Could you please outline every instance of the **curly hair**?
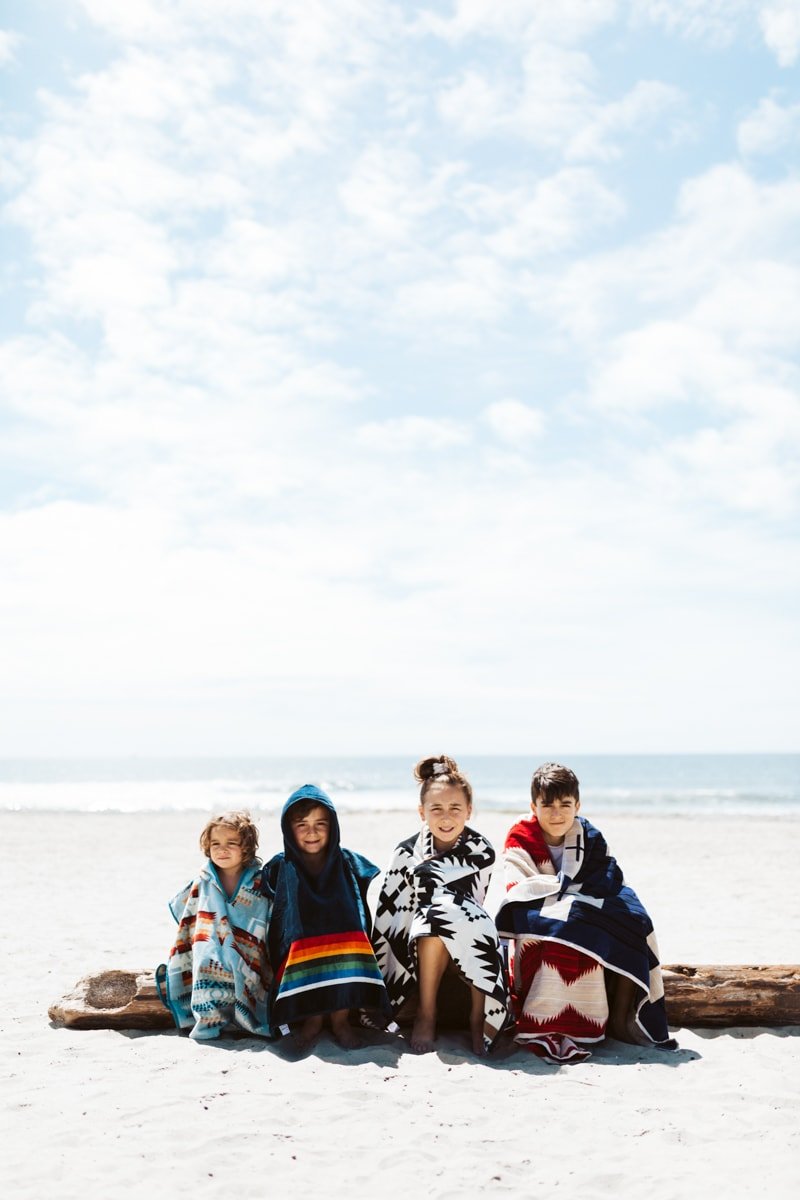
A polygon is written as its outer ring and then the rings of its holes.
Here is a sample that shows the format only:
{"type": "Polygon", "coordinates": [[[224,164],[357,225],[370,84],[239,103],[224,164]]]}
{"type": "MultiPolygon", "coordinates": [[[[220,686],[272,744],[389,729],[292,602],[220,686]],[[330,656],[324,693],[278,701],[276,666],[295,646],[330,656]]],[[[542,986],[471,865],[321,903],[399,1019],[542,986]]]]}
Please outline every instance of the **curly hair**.
{"type": "Polygon", "coordinates": [[[469,781],[461,772],[457,763],[446,755],[441,755],[421,759],[414,768],[415,779],[421,784],[420,793],[420,805],[424,802],[425,796],[433,785],[438,784],[460,787],[464,792],[470,807],[472,803],[472,787],[469,781]]]}
{"type": "Polygon", "coordinates": [[[256,859],[259,837],[258,830],[252,820],[249,812],[245,810],[230,810],[214,816],[206,824],[200,836],[199,842],[201,850],[208,858],[210,851],[211,837],[215,827],[222,826],[233,829],[240,836],[244,862],[248,865],[256,859]]]}
{"type": "Polygon", "coordinates": [[[573,797],[579,801],[579,782],[574,772],[569,768],[557,763],[550,762],[540,765],[534,772],[531,785],[531,795],[534,803],[538,800],[549,802],[566,797],[573,797]]]}

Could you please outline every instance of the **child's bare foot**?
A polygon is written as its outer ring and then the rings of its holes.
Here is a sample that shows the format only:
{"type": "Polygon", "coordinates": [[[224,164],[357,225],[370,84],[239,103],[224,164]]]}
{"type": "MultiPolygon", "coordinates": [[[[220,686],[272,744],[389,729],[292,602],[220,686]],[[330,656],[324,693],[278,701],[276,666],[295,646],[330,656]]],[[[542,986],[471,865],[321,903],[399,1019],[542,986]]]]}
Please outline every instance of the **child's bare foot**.
{"type": "Polygon", "coordinates": [[[637,1026],[632,1015],[628,1014],[623,1020],[612,1016],[609,1021],[607,1028],[607,1035],[621,1042],[628,1044],[644,1046],[652,1045],[651,1041],[637,1026]]]}
{"type": "Polygon", "coordinates": [[[349,1010],[342,1010],[331,1014],[331,1027],[334,1038],[341,1047],[347,1050],[355,1049],[361,1046],[361,1041],[349,1023],[349,1010]]]}
{"type": "Polygon", "coordinates": [[[476,1056],[483,1057],[486,1053],[486,1048],[483,1031],[483,1021],[481,1021],[480,1027],[471,1026],[471,1042],[473,1051],[476,1056]]]}
{"type": "Polygon", "coordinates": [[[418,1053],[424,1053],[431,1052],[435,1045],[435,1017],[428,1018],[418,1013],[414,1023],[410,1039],[410,1043],[413,1050],[418,1053]]]}
{"type": "Polygon", "coordinates": [[[308,1050],[321,1032],[323,1024],[323,1016],[314,1016],[306,1019],[301,1027],[294,1035],[294,1040],[300,1050],[308,1050]]]}

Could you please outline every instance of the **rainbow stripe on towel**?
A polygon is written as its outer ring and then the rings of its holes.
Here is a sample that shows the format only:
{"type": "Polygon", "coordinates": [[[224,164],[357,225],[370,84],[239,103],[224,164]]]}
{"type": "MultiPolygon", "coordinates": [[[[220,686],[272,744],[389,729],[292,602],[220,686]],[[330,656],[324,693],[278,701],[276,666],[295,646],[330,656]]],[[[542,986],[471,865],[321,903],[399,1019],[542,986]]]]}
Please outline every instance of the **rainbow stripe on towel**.
{"type": "Polygon", "coordinates": [[[292,943],[286,959],[276,976],[277,998],[282,999],[318,988],[336,987],[355,983],[383,985],[382,977],[370,941],[362,930],[299,939],[292,943]]]}

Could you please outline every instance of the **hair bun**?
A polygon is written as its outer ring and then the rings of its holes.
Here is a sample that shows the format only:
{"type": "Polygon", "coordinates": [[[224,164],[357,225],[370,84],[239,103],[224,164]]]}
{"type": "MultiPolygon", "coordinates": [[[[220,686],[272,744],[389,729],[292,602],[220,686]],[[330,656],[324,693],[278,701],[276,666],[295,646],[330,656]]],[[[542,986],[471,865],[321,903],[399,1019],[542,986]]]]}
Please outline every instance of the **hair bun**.
{"type": "Polygon", "coordinates": [[[420,784],[434,778],[448,776],[460,778],[460,774],[457,762],[445,755],[439,755],[426,758],[418,762],[414,769],[414,777],[420,784]]]}

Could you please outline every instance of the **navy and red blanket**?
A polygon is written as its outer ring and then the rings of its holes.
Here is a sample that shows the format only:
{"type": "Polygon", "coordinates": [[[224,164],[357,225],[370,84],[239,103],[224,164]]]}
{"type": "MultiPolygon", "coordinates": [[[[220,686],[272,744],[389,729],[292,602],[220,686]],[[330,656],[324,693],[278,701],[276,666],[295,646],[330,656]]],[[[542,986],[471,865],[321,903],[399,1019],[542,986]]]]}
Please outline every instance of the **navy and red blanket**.
{"type": "MultiPolygon", "coordinates": [[[[653,924],[635,892],[625,884],[622,871],[608,850],[603,834],[579,815],[565,838],[560,870],[555,871],[541,830],[535,817],[520,820],[509,832],[504,851],[507,893],[495,919],[501,936],[517,941],[518,948],[531,940],[570,948],[611,972],[627,977],[636,985],[635,1024],[655,1044],[669,1043],[662,976],[653,924]]],[[[605,1020],[594,1013],[595,1035],[576,1038],[582,1041],[598,1040],[604,1034],[605,1020]]],[[[558,961],[551,963],[545,947],[541,965],[557,969],[558,961]]],[[[564,978],[568,986],[580,977],[569,978],[572,962],[564,978]]],[[[552,996],[546,1003],[552,1011],[552,996]]]]}

